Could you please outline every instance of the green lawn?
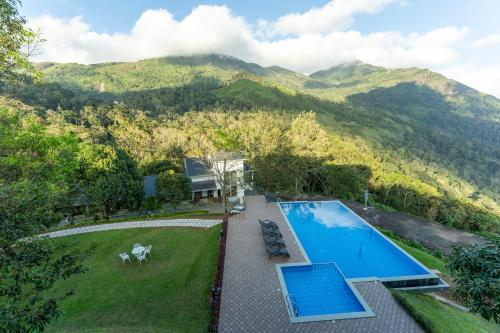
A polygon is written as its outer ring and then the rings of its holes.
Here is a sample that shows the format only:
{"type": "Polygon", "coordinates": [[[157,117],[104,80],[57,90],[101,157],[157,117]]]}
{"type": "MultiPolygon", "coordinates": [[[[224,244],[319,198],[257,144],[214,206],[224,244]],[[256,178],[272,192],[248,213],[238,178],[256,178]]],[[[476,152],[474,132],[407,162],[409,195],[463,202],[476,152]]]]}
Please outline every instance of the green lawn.
{"type": "Polygon", "coordinates": [[[395,235],[391,232],[381,228],[377,228],[386,236],[424,265],[430,269],[436,269],[445,274],[447,273],[446,265],[444,260],[434,255],[431,251],[427,249],[422,246],[418,246],[410,241],[401,238],[395,235]]]}
{"type": "Polygon", "coordinates": [[[472,314],[463,312],[440,302],[427,295],[393,290],[393,293],[398,300],[417,321],[425,328],[428,333],[500,333],[500,326],[492,322],[488,322],[477,316],[472,314]]]}
{"type": "Polygon", "coordinates": [[[58,245],[75,246],[84,249],[94,242],[96,246],[95,252],[86,262],[90,270],[85,274],[74,276],[56,285],[56,291],[66,290],[73,287],[77,293],[62,302],[63,314],[48,327],[49,332],[206,332],[210,318],[209,304],[210,290],[215,271],[220,226],[208,229],[188,228],[166,228],[136,229],[100,232],[66,237],[50,240],[58,245]],[[146,245],[152,244],[152,258],[141,266],[136,262],[123,264],[117,253],[126,251],[130,253],[133,244],[137,242],[146,245]]]}
{"type": "Polygon", "coordinates": [[[444,260],[437,257],[430,253],[430,251],[412,246],[405,243],[397,239],[392,239],[396,244],[402,248],[412,256],[428,268],[431,269],[436,269],[445,274],[447,271],[444,260]]]}

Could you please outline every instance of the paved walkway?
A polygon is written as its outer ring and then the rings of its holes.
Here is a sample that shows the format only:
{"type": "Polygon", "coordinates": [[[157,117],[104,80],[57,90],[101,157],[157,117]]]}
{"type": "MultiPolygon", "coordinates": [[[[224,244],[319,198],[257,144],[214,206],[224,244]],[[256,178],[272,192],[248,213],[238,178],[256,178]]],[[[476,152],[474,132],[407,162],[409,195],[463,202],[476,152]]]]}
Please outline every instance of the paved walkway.
{"type": "Polygon", "coordinates": [[[277,222],[291,256],[286,262],[303,262],[304,258],[286,222],[275,203],[266,203],[263,196],[246,196],[247,212],[230,218],[227,239],[219,325],[219,333],[256,332],[299,332],[400,333],[424,333],[417,323],[399,306],[385,287],[380,282],[369,282],[355,283],[356,287],[375,313],[376,317],[304,323],[290,324],[277,273],[275,264],[284,260],[280,258],[270,260],[266,254],[257,219],[269,218],[277,222]]]}
{"type": "Polygon", "coordinates": [[[440,224],[430,222],[422,218],[398,212],[385,212],[376,208],[369,208],[367,212],[363,210],[363,204],[354,201],[340,200],[359,215],[367,220],[370,224],[384,228],[403,238],[414,240],[433,250],[439,251],[445,254],[450,254],[453,247],[460,246],[465,246],[482,245],[488,242],[487,240],[477,235],[457,229],[453,229],[440,224]]]}
{"type": "Polygon", "coordinates": [[[41,238],[54,238],[78,234],[87,233],[110,230],[137,228],[164,227],[191,227],[208,228],[216,225],[222,223],[222,220],[218,219],[204,220],[206,219],[172,219],[168,220],[155,220],[137,221],[114,223],[102,224],[61,230],[38,235],[41,238]]]}

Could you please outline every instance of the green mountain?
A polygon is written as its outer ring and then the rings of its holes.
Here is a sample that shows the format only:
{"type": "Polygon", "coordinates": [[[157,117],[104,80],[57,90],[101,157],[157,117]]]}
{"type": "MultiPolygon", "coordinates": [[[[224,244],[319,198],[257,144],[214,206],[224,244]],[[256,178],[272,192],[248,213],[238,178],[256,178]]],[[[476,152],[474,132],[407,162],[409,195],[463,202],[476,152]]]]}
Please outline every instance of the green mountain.
{"type": "MultiPolygon", "coordinates": [[[[34,84],[2,85],[0,89],[6,95],[38,110],[59,109],[67,121],[80,122],[81,110],[87,106],[100,107],[120,107],[143,110],[150,119],[193,111],[255,112],[259,110],[287,116],[295,116],[304,111],[313,111],[325,131],[349,144],[354,143],[366,152],[367,158],[384,165],[385,173],[396,173],[432,187],[439,193],[500,215],[500,100],[428,70],[416,68],[390,69],[357,62],[338,66],[306,76],[277,66],[264,67],[222,55],[201,55],[189,57],[168,57],[128,63],[109,63],[90,65],[44,63],[38,65],[44,76],[44,82],[34,84]]],[[[367,163],[361,152],[351,153],[361,165],[367,163]]],[[[237,134],[231,132],[223,134],[230,137],[237,134]]]]}
{"type": "Polygon", "coordinates": [[[342,100],[350,107],[359,112],[350,131],[354,136],[359,133],[372,142],[395,149],[403,149],[408,153],[430,163],[444,167],[460,177],[477,185],[482,189],[491,190],[496,196],[500,187],[500,149],[500,100],[477,91],[460,83],[428,70],[414,68],[404,69],[388,69],[358,63],[336,67],[311,74],[315,78],[329,84],[329,88],[318,89],[309,93],[324,100],[342,100]]]}
{"type": "Polygon", "coordinates": [[[226,84],[235,80],[243,74],[269,79],[270,82],[277,82],[290,83],[300,88],[301,84],[293,84],[308,79],[303,75],[275,66],[265,68],[255,64],[247,63],[233,57],[212,54],[203,56],[181,57],[174,57],[150,59],[129,63],[108,63],[92,65],[66,64],[45,63],[39,64],[48,80],[59,83],[66,87],[77,90],[90,91],[98,91],[103,82],[105,91],[114,93],[170,87],[178,87],[198,83],[226,84]]]}

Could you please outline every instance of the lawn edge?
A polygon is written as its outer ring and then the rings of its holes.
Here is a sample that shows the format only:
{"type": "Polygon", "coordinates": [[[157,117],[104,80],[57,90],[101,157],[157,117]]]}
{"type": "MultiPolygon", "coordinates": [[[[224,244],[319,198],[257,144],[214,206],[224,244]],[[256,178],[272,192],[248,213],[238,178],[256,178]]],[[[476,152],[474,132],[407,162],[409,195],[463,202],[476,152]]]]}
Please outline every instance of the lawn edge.
{"type": "Polygon", "coordinates": [[[400,294],[405,291],[397,291],[393,289],[389,289],[391,293],[395,299],[399,304],[421,327],[426,333],[438,333],[432,322],[426,318],[400,294]]]}
{"type": "Polygon", "coordinates": [[[224,266],[226,245],[228,226],[228,217],[224,216],[221,231],[221,235],[219,243],[219,252],[217,260],[217,265],[214,282],[211,292],[211,319],[210,323],[208,327],[208,332],[218,332],[218,328],[220,312],[222,287],[223,280],[224,266]]]}

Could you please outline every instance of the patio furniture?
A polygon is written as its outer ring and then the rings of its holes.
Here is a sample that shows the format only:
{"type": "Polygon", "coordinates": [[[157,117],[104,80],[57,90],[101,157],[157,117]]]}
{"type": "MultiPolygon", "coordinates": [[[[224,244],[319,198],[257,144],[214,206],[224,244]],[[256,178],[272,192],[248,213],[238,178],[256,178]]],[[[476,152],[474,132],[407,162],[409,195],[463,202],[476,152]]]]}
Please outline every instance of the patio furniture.
{"type": "Polygon", "coordinates": [[[138,245],[140,246],[135,247],[135,244],[134,247],[131,252],[132,252],[132,253],[136,258],[144,253],[145,247],[138,245]]]}
{"type": "Polygon", "coordinates": [[[272,255],[273,256],[277,256],[290,257],[289,253],[285,245],[281,243],[275,242],[265,243],[266,250],[270,260],[272,255]]]}
{"type": "Polygon", "coordinates": [[[261,225],[261,230],[263,234],[274,234],[281,235],[281,233],[278,228],[277,225],[267,225],[265,226],[261,225]]]}
{"type": "Polygon", "coordinates": [[[134,249],[138,247],[142,247],[141,244],[137,243],[136,242],[133,246],[134,249]]]}
{"type": "Polygon", "coordinates": [[[137,256],[136,257],[140,264],[141,265],[142,265],[142,261],[147,261],[146,256],[143,252],[142,254],[141,254],[137,256]]]}
{"type": "Polygon", "coordinates": [[[283,240],[283,237],[276,222],[271,220],[264,220],[258,219],[260,225],[265,246],[265,247],[270,259],[272,255],[273,256],[290,256],[283,240]]]}
{"type": "Polygon", "coordinates": [[[264,220],[258,219],[259,222],[261,226],[266,226],[273,225],[277,226],[277,223],[274,221],[266,219],[264,220]]]}
{"type": "Polygon", "coordinates": [[[235,214],[244,213],[245,211],[245,205],[241,204],[239,204],[235,205],[231,210],[230,213],[235,214]]]}
{"type": "Polygon", "coordinates": [[[152,245],[150,245],[145,247],[144,246],[144,250],[143,252],[145,256],[148,254],[149,254],[151,258],[151,253],[152,245]]]}
{"type": "Polygon", "coordinates": [[[275,242],[277,243],[284,244],[284,242],[281,234],[264,234],[263,237],[265,243],[271,243],[275,242]]]}
{"type": "Polygon", "coordinates": [[[130,263],[130,258],[128,254],[129,253],[124,252],[126,253],[120,253],[119,256],[122,260],[123,262],[123,265],[127,259],[130,263]]]}

